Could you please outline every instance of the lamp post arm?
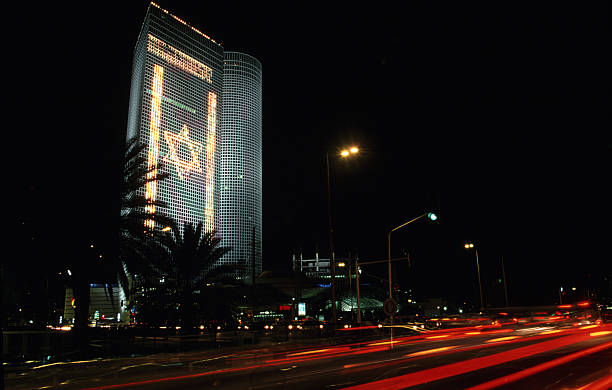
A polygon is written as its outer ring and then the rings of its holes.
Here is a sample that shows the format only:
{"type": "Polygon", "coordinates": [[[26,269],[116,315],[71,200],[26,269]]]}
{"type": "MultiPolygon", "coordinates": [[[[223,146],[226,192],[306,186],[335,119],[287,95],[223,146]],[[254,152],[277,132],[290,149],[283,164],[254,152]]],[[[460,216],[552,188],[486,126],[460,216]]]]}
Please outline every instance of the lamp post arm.
{"type": "Polygon", "coordinates": [[[387,242],[388,246],[388,288],[389,299],[393,298],[392,297],[392,291],[391,268],[391,233],[402,228],[407,225],[420,219],[428,215],[429,214],[425,213],[392,229],[388,233],[388,238],[387,242]]]}
{"type": "Polygon", "coordinates": [[[391,232],[398,230],[403,227],[424,217],[428,215],[429,214],[425,213],[421,215],[393,229],[389,232],[389,236],[391,232]]]}

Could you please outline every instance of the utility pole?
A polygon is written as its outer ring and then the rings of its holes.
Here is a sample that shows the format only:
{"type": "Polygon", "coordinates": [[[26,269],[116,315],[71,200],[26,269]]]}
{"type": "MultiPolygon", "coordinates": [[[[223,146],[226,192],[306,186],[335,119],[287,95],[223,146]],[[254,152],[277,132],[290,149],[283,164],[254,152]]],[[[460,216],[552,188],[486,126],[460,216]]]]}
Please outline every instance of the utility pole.
{"type": "Polygon", "coordinates": [[[479,261],[478,254],[478,250],[476,249],[475,251],[477,268],[478,276],[479,287],[480,297],[480,311],[483,312],[484,310],[483,297],[482,290],[482,286],[480,272],[479,261]]]}
{"type": "MultiPolygon", "coordinates": [[[[359,265],[359,261],[357,258],[355,261],[356,289],[357,299],[357,309],[358,313],[357,317],[357,321],[360,325],[361,321],[361,317],[360,296],[360,280],[359,265]]],[[[390,263],[396,261],[405,260],[409,260],[409,257],[401,257],[403,258],[389,259],[380,260],[364,262],[360,264],[365,265],[383,263],[390,263]]],[[[383,280],[385,279],[380,278],[383,280]]]]}
{"type": "Polygon", "coordinates": [[[361,325],[361,316],[360,297],[360,293],[359,272],[359,261],[357,258],[355,261],[356,287],[357,301],[357,323],[361,325]]]}
{"type": "Polygon", "coordinates": [[[504,263],[503,255],[501,256],[501,260],[503,279],[504,286],[505,304],[507,308],[508,306],[508,294],[507,290],[506,277],[504,263]]]}
{"type": "Polygon", "coordinates": [[[253,226],[252,229],[251,251],[251,261],[252,271],[251,269],[252,277],[252,285],[255,286],[256,270],[256,257],[255,253],[256,249],[256,245],[255,238],[256,238],[255,233],[255,226],[253,226]]]}
{"type": "Polygon", "coordinates": [[[332,322],[334,331],[335,331],[337,320],[336,298],[335,289],[335,258],[333,240],[333,226],[332,222],[331,199],[330,172],[329,155],[326,151],[327,184],[328,190],[328,213],[329,235],[330,264],[331,272],[331,290],[332,322]]]}
{"type": "Polygon", "coordinates": [[[353,322],[354,318],[353,300],[352,281],[352,274],[351,270],[352,270],[351,254],[349,250],[348,263],[348,271],[349,285],[349,289],[351,301],[351,322],[353,322]]]}

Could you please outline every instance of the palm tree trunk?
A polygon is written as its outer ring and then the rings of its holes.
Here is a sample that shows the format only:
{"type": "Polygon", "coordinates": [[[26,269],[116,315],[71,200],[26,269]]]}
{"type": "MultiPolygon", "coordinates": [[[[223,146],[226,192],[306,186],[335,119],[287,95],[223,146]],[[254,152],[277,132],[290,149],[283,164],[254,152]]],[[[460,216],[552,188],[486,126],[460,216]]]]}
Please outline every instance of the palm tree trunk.
{"type": "Polygon", "coordinates": [[[184,289],[181,295],[181,317],[182,323],[181,327],[184,334],[192,333],[195,327],[195,308],[193,304],[193,297],[189,289],[184,289]]]}

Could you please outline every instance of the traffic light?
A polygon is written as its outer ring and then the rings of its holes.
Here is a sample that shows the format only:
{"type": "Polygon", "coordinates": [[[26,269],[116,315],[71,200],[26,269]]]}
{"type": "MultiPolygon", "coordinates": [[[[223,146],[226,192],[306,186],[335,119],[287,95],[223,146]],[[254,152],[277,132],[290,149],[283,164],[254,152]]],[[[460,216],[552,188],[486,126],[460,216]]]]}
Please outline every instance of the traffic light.
{"type": "Polygon", "coordinates": [[[435,213],[429,212],[427,215],[428,219],[432,221],[436,221],[438,218],[438,217],[435,213]]]}

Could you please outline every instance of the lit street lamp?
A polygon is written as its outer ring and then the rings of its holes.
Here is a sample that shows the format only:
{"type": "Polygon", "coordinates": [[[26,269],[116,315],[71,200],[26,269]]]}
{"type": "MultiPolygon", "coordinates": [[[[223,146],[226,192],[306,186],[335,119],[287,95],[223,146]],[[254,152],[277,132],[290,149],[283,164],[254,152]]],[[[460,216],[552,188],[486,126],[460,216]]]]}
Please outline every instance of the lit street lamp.
{"type": "Polygon", "coordinates": [[[476,262],[477,266],[478,278],[479,285],[480,301],[480,309],[481,313],[484,310],[483,297],[481,281],[480,270],[479,265],[478,250],[475,248],[473,243],[467,243],[463,246],[468,250],[473,249],[475,249],[476,262]]]}
{"type": "MultiPolygon", "coordinates": [[[[328,212],[330,259],[331,276],[332,308],[332,321],[334,329],[337,321],[337,314],[335,290],[335,258],[333,240],[333,229],[331,205],[331,196],[330,173],[329,152],[326,151],[327,186],[328,188],[328,212]]],[[[357,147],[353,146],[348,149],[345,149],[340,152],[340,156],[344,158],[350,157],[351,155],[360,152],[357,147]]]]}
{"type": "Polygon", "coordinates": [[[391,233],[404,227],[409,224],[425,217],[426,217],[432,221],[436,221],[438,218],[436,214],[429,212],[431,213],[425,213],[389,231],[388,236],[388,281],[389,299],[392,299],[392,288],[391,267],[391,233]]]}

